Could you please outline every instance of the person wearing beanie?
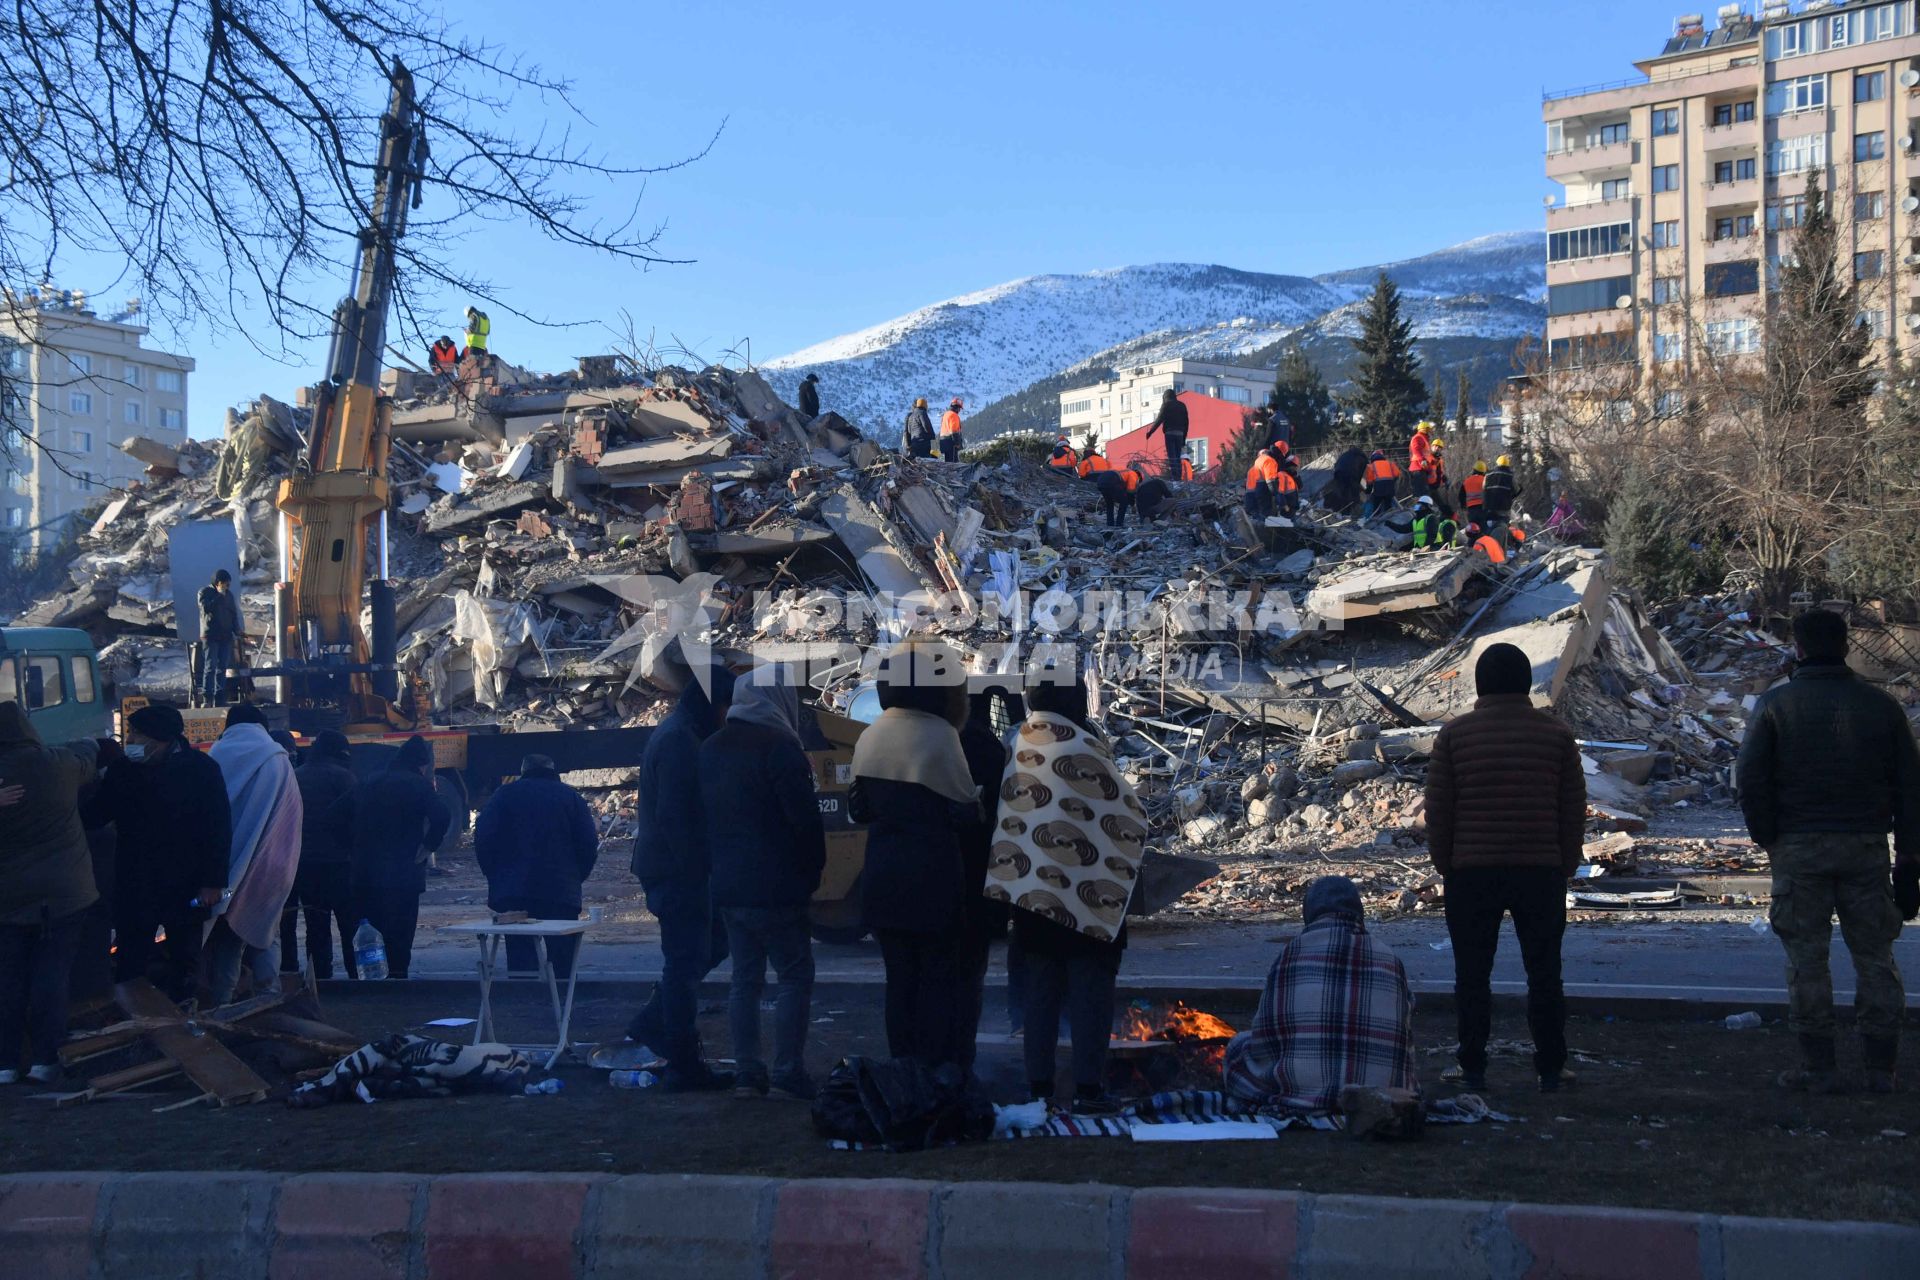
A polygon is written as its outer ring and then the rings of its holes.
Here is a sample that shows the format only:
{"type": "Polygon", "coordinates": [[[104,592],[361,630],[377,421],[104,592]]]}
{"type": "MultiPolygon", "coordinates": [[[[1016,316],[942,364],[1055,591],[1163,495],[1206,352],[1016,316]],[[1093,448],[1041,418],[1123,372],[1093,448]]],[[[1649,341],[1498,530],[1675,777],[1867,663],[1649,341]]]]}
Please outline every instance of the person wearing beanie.
{"type": "Polygon", "coordinates": [[[438,798],[433,781],[434,761],[432,745],[417,734],[406,739],[384,771],[356,784],[351,800],[353,843],[351,870],[352,893],[358,918],[367,919],[382,936],[392,980],[408,978],[428,855],[444,839],[453,817],[438,798]]]}
{"type": "MultiPolygon", "coordinates": [[[[474,827],[474,855],[488,883],[488,907],[495,912],[523,912],[532,920],[578,920],[582,906],[582,886],[597,862],[599,825],[585,799],[561,778],[553,758],[537,753],[523,757],[518,778],[495,792],[481,812],[474,827]]],[[[508,976],[539,974],[539,947],[532,938],[509,937],[506,942],[508,976]]],[[[580,939],[576,936],[557,936],[547,940],[547,955],[554,975],[564,980],[571,974],[580,939]]]]}
{"type": "Polygon", "coordinates": [[[1511,913],[1528,981],[1528,1019],[1535,1048],[1534,1066],[1543,1090],[1552,1091],[1568,1081],[1560,949],[1565,927],[1565,886],[1582,859],[1586,803],[1584,772],[1573,733],[1558,718],[1532,705],[1533,663],[1518,647],[1504,643],[1488,646],[1475,665],[1477,699],[1472,710],[1447,724],[1436,738],[1426,783],[1426,817],[1431,858],[1444,881],[1446,919],[1454,956],[1459,1045],[1458,1068],[1442,1074],[1476,1092],[1486,1089],[1487,1045],[1491,1032],[1491,975],[1503,917],[1511,913]]]}
{"type": "Polygon", "coordinates": [[[83,820],[88,829],[112,825],[115,832],[112,914],[115,940],[114,981],[149,977],[171,998],[181,1002],[194,996],[206,920],[228,885],[232,814],[220,766],[186,740],[181,712],[167,703],[152,703],[133,712],[126,719],[122,757],[109,765],[99,787],[83,807],[83,820]],[[165,931],[165,943],[154,942],[160,929],[165,931]]]}
{"type": "Polygon", "coordinates": [[[1334,875],[1313,880],[1305,895],[1302,933],[1288,942],[1272,966],[1251,1026],[1228,1042],[1224,1067],[1224,1087],[1230,1095],[1252,1105],[1315,1112],[1336,1111],[1344,1085],[1416,1090],[1411,1021],[1413,998],[1403,966],[1389,947],[1368,935],[1360,893],[1350,878],[1334,875]]]}
{"type": "Polygon", "coordinates": [[[728,956],[727,932],[714,909],[699,773],[699,748],[725,721],[736,679],[725,667],[714,665],[699,680],[684,666],[672,672],[681,690],[673,711],[650,733],[642,757],[630,869],[642,886],[648,908],[659,922],[662,969],[649,1000],[628,1025],[629,1039],[646,1045],[667,1060],[662,1086],[671,1092],[727,1088],[733,1080],[705,1064],[696,1026],[698,984],[728,956]]]}
{"type": "Polygon", "coordinates": [[[301,967],[295,929],[304,914],[307,936],[306,953],[317,981],[333,977],[333,934],[337,929],[346,974],[350,979],[359,976],[351,941],[357,924],[351,892],[352,805],[355,782],[348,739],[336,730],[323,730],[314,737],[293,774],[302,798],[301,854],[293,892],[281,917],[280,954],[282,972],[298,972],[301,967]]]}

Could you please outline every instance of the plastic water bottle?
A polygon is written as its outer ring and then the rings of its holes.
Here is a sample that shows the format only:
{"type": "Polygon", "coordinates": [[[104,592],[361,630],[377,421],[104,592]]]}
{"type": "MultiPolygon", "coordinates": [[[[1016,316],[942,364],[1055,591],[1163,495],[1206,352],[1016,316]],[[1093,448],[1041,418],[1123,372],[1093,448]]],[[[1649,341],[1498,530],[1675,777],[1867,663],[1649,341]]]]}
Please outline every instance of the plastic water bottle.
{"type": "Polygon", "coordinates": [[[1739,1030],[1757,1028],[1762,1024],[1762,1016],[1752,1010],[1728,1016],[1723,1023],[1730,1030],[1739,1030]]]}
{"type": "Polygon", "coordinates": [[[363,919],[356,930],[353,941],[357,969],[360,980],[385,980],[390,974],[383,937],[371,924],[369,920],[363,919]]]}
{"type": "Polygon", "coordinates": [[[655,1072],[647,1070],[616,1070],[609,1072],[609,1082],[612,1087],[618,1089],[646,1089],[656,1086],[659,1078],[655,1072]]]}
{"type": "Polygon", "coordinates": [[[562,1082],[557,1078],[549,1078],[540,1082],[525,1085],[523,1091],[526,1096],[553,1095],[562,1092],[562,1082]]]}

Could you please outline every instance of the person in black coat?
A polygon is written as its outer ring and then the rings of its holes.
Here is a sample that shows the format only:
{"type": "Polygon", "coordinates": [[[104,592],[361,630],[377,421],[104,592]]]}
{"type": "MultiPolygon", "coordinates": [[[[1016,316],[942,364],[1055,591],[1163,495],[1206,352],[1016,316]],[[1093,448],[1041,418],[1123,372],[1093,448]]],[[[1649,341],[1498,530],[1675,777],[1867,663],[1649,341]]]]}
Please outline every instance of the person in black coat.
{"type": "Polygon", "coordinates": [[[1368,460],[1366,452],[1354,446],[1344,451],[1336,458],[1331,477],[1321,494],[1321,505],[1331,512],[1338,514],[1351,514],[1360,505],[1363,496],[1362,487],[1368,460]]]}
{"type": "Polygon", "coordinates": [[[1135,509],[1142,520],[1151,520],[1157,517],[1162,509],[1172,500],[1172,490],[1166,481],[1156,476],[1141,481],[1133,496],[1135,509]]]}
{"type": "Polygon", "coordinates": [[[176,1001],[193,996],[208,909],[227,889],[232,813],[220,767],[186,740],[182,714],[171,705],[155,702],[127,717],[123,758],[111,764],[84,811],[83,820],[90,828],[112,824],[115,829],[114,900],[115,982],[153,975],[158,986],[176,1001]],[[159,975],[149,974],[157,957],[163,966],[159,975]],[[154,942],[159,929],[165,929],[165,943],[154,942]]]}
{"type": "Polygon", "coordinates": [[[798,393],[800,413],[809,420],[819,416],[821,409],[818,387],[819,378],[817,373],[809,372],[801,382],[798,393]]]}
{"type": "Polygon", "coordinates": [[[696,1026],[698,986],[728,954],[727,931],[714,908],[698,764],[700,747],[724,722],[735,680],[723,666],[710,668],[704,684],[682,670],[683,690],[672,713],[649,735],[642,759],[631,870],[642,883],[648,909],[659,921],[662,970],[649,1001],[628,1025],[628,1037],[659,1052],[669,1064],[661,1084],[672,1092],[724,1087],[732,1080],[705,1065],[696,1026]]]}
{"type": "Polygon", "coordinates": [[[698,770],[715,905],[726,925],[733,964],[728,1020],[736,1062],[735,1094],[764,1095],[769,1089],[791,1098],[810,1099],[816,1092],[803,1063],[814,976],[808,903],[820,882],[825,863],[825,835],[809,763],[800,742],[798,697],[789,674],[778,668],[762,668],[736,682],[726,724],[700,746],[698,770]],[[760,1001],[769,964],[775,972],[773,1070],[761,1059],[760,1001]]]}
{"type": "Polygon", "coordinates": [[[1100,493],[1106,523],[1109,528],[1124,526],[1127,511],[1133,506],[1133,494],[1129,489],[1124,475],[1118,471],[1109,470],[1092,472],[1088,478],[1100,493]]]}
{"type": "Polygon", "coordinates": [[[352,799],[355,783],[348,740],[339,731],[325,730],[316,735],[293,775],[302,799],[302,826],[299,870],[281,917],[280,948],[282,972],[299,972],[300,964],[295,930],[303,912],[307,930],[307,953],[317,980],[333,977],[333,933],[337,927],[347,977],[358,978],[352,938],[356,923],[351,893],[352,799]]]}
{"type": "Polygon", "coordinates": [[[406,740],[385,772],[358,784],[353,795],[352,892],[359,916],[370,922],[382,936],[392,979],[408,978],[421,894],[425,891],[426,852],[440,845],[452,821],[432,782],[434,763],[432,746],[416,734],[406,740]]]}
{"type": "Polygon", "coordinates": [[[1165,390],[1157,417],[1148,427],[1145,438],[1150,440],[1157,430],[1163,432],[1167,461],[1167,477],[1177,479],[1180,475],[1180,462],[1185,450],[1190,424],[1189,411],[1170,386],[1165,390]]]}
{"type": "MultiPolygon", "coordinates": [[[[554,761],[544,754],[531,754],[522,759],[519,778],[496,791],[479,815],[474,832],[475,857],[488,883],[488,907],[495,912],[524,912],[532,920],[578,920],[582,906],[582,886],[597,861],[599,828],[590,807],[577,790],[562,781],[554,761]]],[[[510,937],[506,941],[508,974],[538,972],[538,945],[533,938],[510,937]]],[[[547,952],[556,977],[569,977],[580,940],[576,935],[547,939],[547,952]]]]}

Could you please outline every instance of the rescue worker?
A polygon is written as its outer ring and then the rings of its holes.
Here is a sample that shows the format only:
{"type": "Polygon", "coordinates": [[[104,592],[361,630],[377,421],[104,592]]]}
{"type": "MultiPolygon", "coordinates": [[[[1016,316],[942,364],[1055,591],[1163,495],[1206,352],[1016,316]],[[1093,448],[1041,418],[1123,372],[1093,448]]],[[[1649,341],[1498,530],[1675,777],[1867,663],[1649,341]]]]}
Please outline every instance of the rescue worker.
{"type": "Polygon", "coordinates": [[[1415,517],[1412,524],[1413,547],[1416,551],[1443,546],[1440,527],[1442,518],[1431,496],[1423,495],[1415,501],[1415,517]]]}
{"type": "Polygon", "coordinates": [[[903,434],[903,449],[911,458],[930,458],[932,454],[934,431],[928,409],[928,400],[924,396],[916,398],[914,405],[906,417],[903,434]]]}
{"type": "Polygon", "coordinates": [[[1087,478],[1098,472],[1104,472],[1112,470],[1111,463],[1099,451],[1097,446],[1088,449],[1078,464],[1078,474],[1083,478],[1087,478]]]}
{"type": "Polygon", "coordinates": [[[1127,471],[1116,471],[1109,468],[1090,473],[1088,478],[1096,487],[1101,495],[1106,522],[1109,528],[1124,526],[1126,512],[1132,504],[1132,487],[1128,485],[1126,477],[1134,473],[1127,471]]]}
{"type": "Polygon", "coordinates": [[[1392,509],[1395,504],[1401,469],[1387,457],[1384,451],[1374,450],[1361,479],[1367,493],[1367,502],[1362,519],[1371,519],[1392,509]]]}
{"type": "Polygon", "coordinates": [[[1474,550],[1481,552],[1493,564],[1504,564],[1507,559],[1505,551],[1498,539],[1490,534],[1479,524],[1475,523],[1467,525],[1466,536],[1468,545],[1474,550]]]}
{"type": "Polygon", "coordinates": [[[1298,468],[1288,458],[1276,458],[1279,470],[1272,483],[1278,513],[1291,518],[1297,514],[1300,503],[1300,486],[1297,477],[1298,468]]]}
{"type": "Polygon", "coordinates": [[[1505,524],[1510,517],[1517,490],[1510,455],[1498,456],[1494,467],[1488,472],[1483,489],[1485,523],[1490,528],[1505,524]]]}
{"type": "Polygon", "coordinates": [[[1443,515],[1451,515],[1454,505],[1445,468],[1444,452],[1445,446],[1443,441],[1436,438],[1431,442],[1432,454],[1427,477],[1427,492],[1434,498],[1436,506],[1443,515]]]}
{"type": "Polygon", "coordinates": [[[1468,521],[1477,521],[1484,513],[1484,494],[1488,465],[1484,459],[1478,459],[1474,464],[1472,472],[1461,481],[1458,492],[1464,516],[1468,521]]]}
{"type": "Polygon", "coordinates": [[[209,585],[201,589],[197,598],[201,623],[202,660],[201,687],[202,705],[211,707],[224,704],[227,669],[234,665],[236,642],[244,636],[243,625],[237,602],[231,591],[231,573],[223,568],[215,572],[209,585]]]}
{"type": "Polygon", "coordinates": [[[1407,472],[1410,480],[1412,493],[1416,498],[1429,492],[1433,456],[1432,443],[1433,423],[1423,420],[1418,423],[1409,442],[1407,472]]]}
{"type": "Polygon", "coordinates": [[[1265,432],[1270,446],[1285,446],[1290,449],[1293,427],[1286,415],[1277,409],[1268,410],[1269,418],[1265,432]]]}
{"type": "Polygon", "coordinates": [[[450,336],[442,334],[432,345],[429,350],[429,367],[434,374],[442,376],[453,376],[459,357],[459,350],[450,336]]]}
{"type": "Polygon", "coordinates": [[[800,384],[798,395],[800,413],[809,420],[819,416],[821,409],[818,389],[819,375],[814,372],[809,372],[800,384]]]}
{"type": "Polygon", "coordinates": [[[1369,462],[1366,453],[1354,446],[1341,452],[1334,463],[1332,477],[1320,494],[1320,502],[1328,511],[1341,515],[1348,515],[1362,502],[1362,477],[1369,462]]]}
{"type": "Polygon", "coordinates": [[[1078,475],[1079,458],[1067,437],[1063,435],[1056,438],[1048,464],[1050,468],[1071,474],[1078,475]]]}
{"type": "Polygon", "coordinates": [[[1842,615],[1817,608],[1796,615],[1791,626],[1798,664],[1790,680],[1760,696],[1736,765],[1739,798],[1750,835],[1769,854],[1772,877],[1770,922],[1786,953],[1790,1028],[1799,1039],[1804,1065],[1779,1077],[1782,1087],[1818,1093],[1840,1092],[1829,952],[1835,915],[1856,974],[1855,1025],[1862,1039],[1868,1090],[1893,1093],[1906,994],[1892,949],[1903,921],[1920,916],[1920,749],[1900,705],[1847,667],[1848,628],[1842,615]],[[1895,855],[1889,878],[1889,832],[1895,855]]]}
{"type": "Polygon", "coordinates": [[[466,327],[464,331],[466,354],[484,360],[488,350],[490,331],[490,320],[486,313],[470,305],[465,310],[466,327]]]}
{"type": "Polygon", "coordinates": [[[1167,463],[1167,475],[1178,474],[1180,461],[1184,455],[1190,422],[1188,409],[1179,399],[1174,389],[1170,387],[1164,391],[1160,408],[1155,420],[1148,426],[1145,437],[1149,441],[1156,431],[1163,431],[1167,463]]]}
{"type": "Polygon", "coordinates": [[[1179,472],[1179,479],[1183,481],[1192,481],[1195,477],[1194,469],[1191,460],[1183,456],[1180,461],[1179,472]]]}
{"type": "Polygon", "coordinates": [[[942,418],[940,429],[939,447],[944,460],[950,463],[957,463],[963,443],[961,411],[963,404],[962,398],[954,397],[942,418]]]}
{"type": "Polygon", "coordinates": [[[1159,477],[1147,477],[1142,480],[1134,493],[1134,507],[1142,520],[1153,520],[1171,500],[1172,492],[1166,480],[1159,477]]]}
{"type": "Polygon", "coordinates": [[[1249,515],[1258,520],[1274,514],[1280,478],[1283,474],[1276,453],[1270,448],[1265,448],[1257,454],[1246,475],[1244,505],[1249,515]]]}

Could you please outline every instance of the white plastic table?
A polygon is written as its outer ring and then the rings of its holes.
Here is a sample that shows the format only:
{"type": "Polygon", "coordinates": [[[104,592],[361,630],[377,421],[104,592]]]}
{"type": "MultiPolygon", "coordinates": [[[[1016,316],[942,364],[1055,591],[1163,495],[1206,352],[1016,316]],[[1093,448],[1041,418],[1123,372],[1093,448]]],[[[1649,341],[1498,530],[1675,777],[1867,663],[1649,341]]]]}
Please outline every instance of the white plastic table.
{"type": "MultiPolygon", "coordinates": [[[[492,984],[499,970],[499,954],[503,940],[514,936],[535,939],[541,975],[548,988],[559,1037],[544,1065],[549,1070],[570,1049],[569,1030],[581,958],[591,920],[532,920],[511,924],[477,921],[441,926],[438,931],[475,937],[479,944],[480,1005],[473,1043],[477,1044],[492,1040],[495,1036],[491,995],[492,984]],[[548,939],[572,936],[579,940],[563,997],[549,956],[548,939]]],[[[545,1046],[538,1046],[535,1052],[545,1052],[545,1046]]]]}

